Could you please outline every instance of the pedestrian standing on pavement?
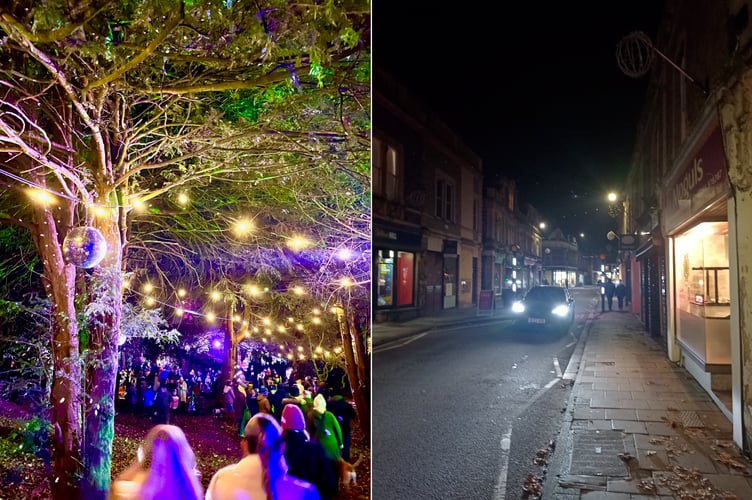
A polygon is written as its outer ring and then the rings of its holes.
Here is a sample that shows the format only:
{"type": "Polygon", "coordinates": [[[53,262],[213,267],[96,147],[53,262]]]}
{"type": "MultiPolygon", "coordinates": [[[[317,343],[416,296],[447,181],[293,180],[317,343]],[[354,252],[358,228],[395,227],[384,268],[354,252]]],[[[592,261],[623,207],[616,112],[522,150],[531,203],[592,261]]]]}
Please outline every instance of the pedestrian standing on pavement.
{"type": "Polygon", "coordinates": [[[614,295],[616,296],[618,303],[618,307],[619,311],[623,311],[624,300],[626,293],[626,288],[624,284],[620,281],[615,287],[614,291],[614,295]]]}
{"type": "Polygon", "coordinates": [[[605,294],[608,306],[608,310],[610,311],[612,310],[613,300],[615,290],[615,286],[612,280],[608,278],[604,286],[605,294]]]}

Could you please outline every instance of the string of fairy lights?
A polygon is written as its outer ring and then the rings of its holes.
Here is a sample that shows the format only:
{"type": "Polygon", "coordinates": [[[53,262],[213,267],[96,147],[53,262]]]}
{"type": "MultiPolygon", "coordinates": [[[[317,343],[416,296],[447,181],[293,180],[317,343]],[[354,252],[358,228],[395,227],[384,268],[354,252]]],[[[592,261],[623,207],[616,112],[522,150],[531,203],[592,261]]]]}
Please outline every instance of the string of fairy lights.
{"type": "MultiPolygon", "coordinates": [[[[203,318],[210,323],[232,321],[238,324],[241,328],[237,335],[242,338],[249,339],[256,335],[262,343],[272,347],[277,347],[281,351],[294,350],[284,344],[275,344],[273,340],[274,333],[287,334],[291,330],[306,332],[305,323],[289,316],[281,323],[274,323],[271,317],[258,315],[260,325],[251,325],[239,315],[228,317],[217,316],[213,311],[205,312],[184,307],[182,304],[175,305],[158,299],[151,294],[157,289],[149,282],[144,283],[141,291],[134,289],[129,282],[124,282],[123,286],[141,298],[146,306],[153,307],[161,306],[173,310],[174,315],[180,317],[190,315],[203,318]]],[[[305,353],[306,349],[299,345],[295,347],[296,354],[288,352],[286,356],[289,360],[295,359],[304,360],[309,356],[314,359],[324,358],[341,353],[341,346],[334,347],[331,351],[319,345],[312,349],[309,355],[305,353]]],[[[322,309],[314,306],[311,311],[310,325],[323,325],[322,309]]],[[[219,302],[222,298],[222,294],[216,290],[209,293],[209,298],[214,302],[219,302]]],[[[176,294],[181,300],[185,300],[188,294],[184,288],[176,289],[176,294]]],[[[306,294],[300,286],[295,286],[290,291],[296,295],[306,294]]],[[[269,292],[267,289],[261,290],[251,286],[252,294],[256,295],[269,292]]],[[[336,313],[336,308],[332,307],[329,312],[336,313]]]]}
{"type": "MultiPolygon", "coordinates": [[[[341,346],[334,347],[331,351],[320,346],[311,347],[309,352],[301,345],[289,347],[282,343],[273,342],[274,333],[285,334],[292,330],[305,332],[305,323],[288,316],[282,323],[274,323],[270,317],[259,317],[259,325],[251,325],[237,315],[232,318],[219,316],[212,311],[203,311],[186,308],[188,292],[183,288],[174,290],[179,302],[174,305],[159,299],[152,293],[157,290],[148,280],[138,291],[126,279],[123,283],[123,290],[128,290],[139,297],[146,306],[172,309],[175,316],[182,317],[186,315],[202,318],[209,323],[234,321],[240,325],[239,337],[247,339],[257,335],[260,341],[270,347],[278,348],[288,360],[299,359],[299,360],[324,358],[341,353],[341,346]]],[[[0,169],[0,173],[29,186],[28,195],[34,202],[42,204],[46,208],[56,204],[56,196],[75,201],[81,201],[67,194],[54,191],[0,169]]],[[[104,215],[104,211],[123,208],[139,210],[145,206],[140,200],[132,199],[130,205],[104,206],[91,203],[86,204],[87,212],[95,216],[104,215]]],[[[240,218],[235,221],[233,230],[236,235],[241,236],[251,233],[254,229],[252,218],[240,218]]],[[[285,237],[287,246],[294,251],[300,251],[310,246],[311,242],[305,237],[298,235],[285,237]]],[[[348,261],[359,256],[352,249],[341,247],[334,252],[334,256],[341,261],[348,261]]],[[[310,324],[315,325],[322,325],[321,309],[316,307],[311,310],[310,324]]],[[[337,284],[340,288],[347,289],[356,283],[348,276],[343,276],[337,284]]],[[[269,292],[269,289],[260,289],[253,285],[246,285],[246,290],[251,296],[269,292]]],[[[177,203],[185,207],[191,202],[187,193],[183,192],[177,195],[177,203]]],[[[83,246],[80,234],[75,237],[69,244],[67,237],[64,246],[76,249],[73,245],[83,246]]],[[[297,285],[290,288],[290,292],[299,296],[307,294],[302,286],[297,285]]],[[[209,293],[210,301],[219,302],[222,298],[222,294],[216,290],[209,293]]],[[[92,267],[102,260],[103,255],[92,265],[73,262],[79,267],[92,267]]],[[[88,232],[92,231],[104,240],[95,228],[85,228],[88,232]]],[[[329,312],[336,313],[336,306],[329,312]]],[[[69,237],[79,228],[75,228],[69,237]]]]}

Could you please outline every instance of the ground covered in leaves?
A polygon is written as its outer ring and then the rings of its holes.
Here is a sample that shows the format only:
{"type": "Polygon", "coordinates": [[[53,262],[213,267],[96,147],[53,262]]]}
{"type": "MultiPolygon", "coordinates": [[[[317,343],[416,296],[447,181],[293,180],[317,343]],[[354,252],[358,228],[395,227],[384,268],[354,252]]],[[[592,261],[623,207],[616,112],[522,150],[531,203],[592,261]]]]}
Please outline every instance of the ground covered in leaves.
{"type": "MultiPolygon", "coordinates": [[[[50,499],[49,482],[44,460],[38,450],[38,422],[25,408],[0,399],[0,499],[50,499]]],[[[216,470],[240,459],[240,451],[236,427],[213,416],[178,415],[170,422],[182,428],[197,457],[204,488],[208,486],[210,479],[216,470]]],[[[113,479],[135,459],[137,448],[153,423],[146,419],[126,414],[116,416],[112,460],[112,473],[113,479]]],[[[358,460],[356,483],[342,488],[340,499],[345,500],[360,500],[370,498],[370,449],[360,428],[354,421],[353,426],[351,451],[352,461],[358,460]]]]}

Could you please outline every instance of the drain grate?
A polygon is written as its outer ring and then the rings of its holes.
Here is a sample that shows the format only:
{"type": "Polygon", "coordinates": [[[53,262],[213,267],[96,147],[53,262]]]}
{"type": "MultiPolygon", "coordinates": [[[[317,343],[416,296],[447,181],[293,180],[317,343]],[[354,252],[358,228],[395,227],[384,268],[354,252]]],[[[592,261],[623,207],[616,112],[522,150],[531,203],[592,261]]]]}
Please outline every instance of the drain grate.
{"type": "Polygon", "coordinates": [[[574,475],[615,476],[628,476],[628,471],[618,455],[625,452],[624,442],[620,432],[614,431],[580,431],[576,430],[573,434],[573,446],[572,461],[570,467],[570,473],[574,475]]]}
{"type": "Polygon", "coordinates": [[[680,414],[680,419],[685,429],[686,428],[703,428],[706,426],[695,411],[682,411],[680,414]]]}

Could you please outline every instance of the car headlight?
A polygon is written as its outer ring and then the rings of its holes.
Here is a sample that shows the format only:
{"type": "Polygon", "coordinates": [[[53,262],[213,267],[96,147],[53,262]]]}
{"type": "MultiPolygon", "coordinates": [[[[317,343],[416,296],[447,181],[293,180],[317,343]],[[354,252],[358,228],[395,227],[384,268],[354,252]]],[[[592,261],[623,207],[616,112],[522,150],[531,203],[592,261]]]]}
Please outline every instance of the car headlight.
{"type": "Polygon", "coordinates": [[[562,317],[568,316],[567,315],[569,311],[567,305],[560,305],[555,307],[552,311],[553,314],[562,317]]]}
{"type": "Polygon", "coordinates": [[[525,311],[525,308],[523,303],[518,301],[519,302],[514,302],[512,305],[512,311],[516,313],[521,313],[525,311]]]}

